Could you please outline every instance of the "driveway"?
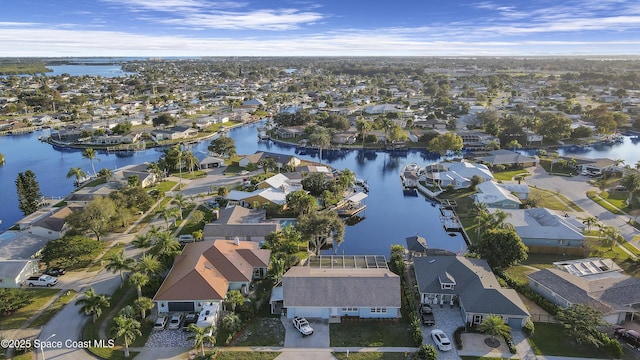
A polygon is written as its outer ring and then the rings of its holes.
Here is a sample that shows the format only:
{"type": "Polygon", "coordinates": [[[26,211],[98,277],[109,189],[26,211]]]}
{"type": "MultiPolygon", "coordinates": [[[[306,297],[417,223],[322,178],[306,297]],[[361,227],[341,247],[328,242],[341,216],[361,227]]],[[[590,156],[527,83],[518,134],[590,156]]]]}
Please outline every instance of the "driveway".
{"type": "Polygon", "coordinates": [[[329,325],[328,320],[320,319],[307,319],[314,332],[312,335],[303,337],[297,329],[293,325],[292,320],[283,316],[281,319],[286,330],[285,337],[285,348],[329,348],[330,344],[329,325]]]}
{"type": "Polygon", "coordinates": [[[452,308],[448,305],[441,307],[438,305],[432,305],[435,322],[435,326],[426,326],[422,325],[423,339],[423,344],[429,344],[435,347],[438,352],[438,360],[458,360],[460,359],[455,348],[450,351],[444,352],[439,350],[432,339],[430,332],[435,329],[439,329],[445,332],[445,333],[454,344],[454,333],[457,328],[464,325],[459,307],[456,306],[452,308]]]}

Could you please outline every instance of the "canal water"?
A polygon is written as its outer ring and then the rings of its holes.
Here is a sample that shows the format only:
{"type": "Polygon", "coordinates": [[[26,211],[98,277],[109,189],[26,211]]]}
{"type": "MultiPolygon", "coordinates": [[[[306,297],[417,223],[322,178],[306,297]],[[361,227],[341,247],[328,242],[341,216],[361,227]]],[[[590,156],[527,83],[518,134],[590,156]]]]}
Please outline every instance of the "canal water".
{"type": "MultiPolygon", "coordinates": [[[[396,153],[354,150],[350,151],[323,151],[322,162],[338,169],[348,168],[356,173],[358,178],[366,180],[370,189],[369,196],[365,201],[367,208],[361,221],[347,227],[344,243],[327,252],[341,254],[372,254],[388,256],[390,244],[404,244],[406,236],[421,235],[427,239],[429,247],[449,250],[456,253],[463,252],[466,247],[460,234],[445,232],[440,219],[440,211],[422,196],[405,196],[399,176],[400,172],[405,165],[414,162],[424,165],[438,160],[426,151],[412,151],[396,153]]],[[[35,173],[45,197],[64,197],[74,189],[73,180],[65,177],[70,168],[79,167],[88,172],[92,171],[88,159],[83,159],[80,151],[65,152],[54,150],[50,145],[37,141],[40,135],[47,136],[46,130],[25,135],[0,137],[0,153],[4,153],[7,163],[0,167],[0,214],[0,230],[5,230],[23,217],[18,207],[15,182],[18,173],[30,169],[35,173]]],[[[318,161],[318,153],[296,153],[295,147],[264,141],[258,141],[256,124],[232,129],[229,135],[235,139],[238,154],[251,154],[257,151],[267,151],[295,155],[303,159],[318,161]]],[[[579,155],[587,157],[607,157],[624,159],[627,164],[634,165],[640,158],[640,145],[625,137],[625,143],[604,149],[592,149],[579,155]]],[[[127,165],[157,160],[163,153],[152,148],[129,157],[119,157],[113,154],[100,153],[95,164],[96,169],[107,168],[113,169],[127,165]]],[[[196,144],[191,150],[195,153],[206,154],[209,140],[196,144]]]]}

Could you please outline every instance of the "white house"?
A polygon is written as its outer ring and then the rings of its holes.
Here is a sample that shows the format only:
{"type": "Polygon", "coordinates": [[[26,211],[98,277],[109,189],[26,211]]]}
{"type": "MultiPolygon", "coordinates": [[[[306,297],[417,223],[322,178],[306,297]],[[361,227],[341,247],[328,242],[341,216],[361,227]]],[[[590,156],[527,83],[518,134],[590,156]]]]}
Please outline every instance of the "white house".
{"type": "Polygon", "coordinates": [[[38,261],[33,259],[28,260],[0,260],[0,288],[16,288],[21,287],[27,278],[38,271],[38,261]]]}

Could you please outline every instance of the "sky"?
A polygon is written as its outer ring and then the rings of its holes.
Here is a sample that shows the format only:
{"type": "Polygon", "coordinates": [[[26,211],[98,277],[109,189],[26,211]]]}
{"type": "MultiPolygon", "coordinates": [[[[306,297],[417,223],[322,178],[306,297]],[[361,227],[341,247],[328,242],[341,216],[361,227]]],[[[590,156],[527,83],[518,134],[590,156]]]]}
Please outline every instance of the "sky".
{"type": "Polygon", "coordinates": [[[0,57],[119,56],[445,56],[535,56],[558,55],[640,55],[640,0],[528,0],[500,1],[444,0],[245,0],[11,0],[3,2],[0,14],[0,57]]]}

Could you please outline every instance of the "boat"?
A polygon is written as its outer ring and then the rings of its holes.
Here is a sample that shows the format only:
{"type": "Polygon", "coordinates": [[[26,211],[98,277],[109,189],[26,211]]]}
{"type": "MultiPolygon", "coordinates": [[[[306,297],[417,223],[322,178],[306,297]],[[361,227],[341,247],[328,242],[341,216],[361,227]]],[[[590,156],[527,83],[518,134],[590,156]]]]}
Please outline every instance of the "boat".
{"type": "Polygon", "coordinates": [[[367,183],[365,180],[361,179],[355,179],[354,184],[357,186],[361,187],[364,192],[367,193],[369,192],[369,188],[367,183]]]}
{"type": "Polygon", "coordinates": [[[418,164],[414,162],[407,165],[403,168],[403,172],[417,172],[420,168],[420,166],[418,164]]]}

